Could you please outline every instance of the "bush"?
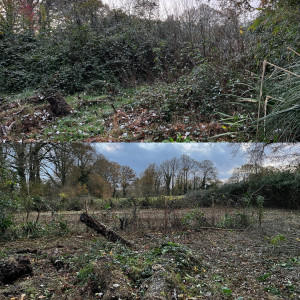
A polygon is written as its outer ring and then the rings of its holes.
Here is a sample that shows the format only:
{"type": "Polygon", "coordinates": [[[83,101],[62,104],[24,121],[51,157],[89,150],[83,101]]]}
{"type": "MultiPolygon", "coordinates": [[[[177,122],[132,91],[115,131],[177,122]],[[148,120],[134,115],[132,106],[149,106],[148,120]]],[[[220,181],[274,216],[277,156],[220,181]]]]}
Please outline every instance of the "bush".
{"type": "Polygon", "coordinates": [[[208,226],[209,224],[204,213],[199,210],[194,210],[191,212],[186,214],[182,219],[182,223],[183,225],[191,227],[191,226],[196,229],[197,229],[204,226],[208,226]]]}
{"type": "Polygon", "coordinates": [[[13,225],[13,220],[11,216],[9,216],[5,215],[4,211],[0,211],[0,233],[1,231],[2,235],[5,234],[5,233],[9,227],[13,225]]]}
{"type": "Polygon", "coordinates": [[[212,203],[211,198],[211,197],[207,197],[207,194],[209,194],[209,196],[212,196],[211,195],[210,191],[209,193],[205,193],[205,191],[195,191],[191,192],[188,192],[184,197],[186,201],[187,202],[191,205],[193,206],[206,207],[210,207],[212,203]]]}
{"type": "Polygon", "coordinates": [[[114,86],[111,83],[104,80],[96,80],[86,85],[85,89],[87,93],[87,94],[94,95],[104,94],[110,92],[114,90],[114,86]]]}
{"type": "Polygon", "coordinates": [[[16,194],[14,190],[15,186],[14,176],[13,172],[7,169],[4,164],[0,168],[0,228],[1,236],[3,236],[6,232],[14,223],[13,217],[12,216],[12,212],[16,210],[18,206],[18,199],[16,194]]]}
{"type": "Polygon", "coordinates": [[[254,221],[252,220],[251,220],[250,216],[245,213],[238,212],[235,214],[228,214],[226,213],[222,220],[222,221],[217,224],[217,227],[226,228],[233,228],[231,229],[238,228],[246,228],[254,221]]]}
{"type": "Polygon", "coordinates": [[[295,173],[288,171],[284,171],[282,172],[276,172],[272,173],[262,176],[260,180],[254,180],[250,182],[250,189],[254,191],[260,188],[259,194],[264,197],[264,206],[269,207],[283,208],[290,209],[300,209],[300,200],[299,196],[300,192],[300,174],[295,173]]]}
{"type": "Polygon", "coordinates": [[[199,204],[205,206],[205,204],[210,205],[211,201],[211,197],[214,197],[216,205],[217,204],[228,206],[239,206],[241,207],[246,205],[259,206],[256,200],[258,196],[264,198],[263,206],[277,208],[296,209],[300,208],[300,202],[299,198],[300,190],[300,174],[289,171],[278,171],[264,174],[259,174],[253,177],[248,180],[235,183],[228,183],[223,185],[216,189],[196,192],[191,198],[196,200],[199,204]],[[253,197],[249,199],[247,204],[244,200],[247,195],[253,195],[253,197]]]}

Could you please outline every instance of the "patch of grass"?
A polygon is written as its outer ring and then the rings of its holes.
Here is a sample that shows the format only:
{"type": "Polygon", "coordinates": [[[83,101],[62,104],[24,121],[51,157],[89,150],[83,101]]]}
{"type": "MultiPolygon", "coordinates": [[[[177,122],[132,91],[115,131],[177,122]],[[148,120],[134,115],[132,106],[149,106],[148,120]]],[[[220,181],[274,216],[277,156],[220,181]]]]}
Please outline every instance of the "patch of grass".
{"type": "Polygon", "coordinates": [[[3,95],[4,98],[10,101],[14,101],[23,99],[36,95],[38,92],[35,90],[25,90],[20,93],[15,94],[3,95]]]}

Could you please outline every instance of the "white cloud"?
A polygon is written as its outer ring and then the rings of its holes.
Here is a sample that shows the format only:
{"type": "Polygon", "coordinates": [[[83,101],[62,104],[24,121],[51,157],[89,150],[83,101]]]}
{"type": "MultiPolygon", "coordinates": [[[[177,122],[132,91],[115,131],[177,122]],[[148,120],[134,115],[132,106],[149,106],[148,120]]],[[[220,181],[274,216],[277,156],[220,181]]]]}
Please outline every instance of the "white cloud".
{"type": "Polygon", "coordinates": [[[162,148],[160,147],[164,145],[163,144],[153,143],[139,143],[138,146],[140,148],[145,149],[149,151],[157,150],[158,148],[162,148]]]}
{"type": "Polygon", "coordinates": [[[115,152],[119,150],[123,149],[123,145],[120,143],[98,143],[100,144],[95,144],[96,149],[100,152],[102,151],[110,153],[115,152]]]}

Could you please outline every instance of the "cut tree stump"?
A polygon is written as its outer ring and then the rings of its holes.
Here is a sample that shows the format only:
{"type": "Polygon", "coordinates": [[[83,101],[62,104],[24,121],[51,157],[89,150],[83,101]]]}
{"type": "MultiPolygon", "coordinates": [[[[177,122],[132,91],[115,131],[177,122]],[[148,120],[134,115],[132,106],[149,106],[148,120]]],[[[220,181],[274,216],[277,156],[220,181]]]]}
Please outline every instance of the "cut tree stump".
{"type": "Polygon", "coordinates": [[[131,287],[129,278],[116,266],[115,266],[104,257],[97,262],[93,269],[93,277],[91,284],[92,290],[96,291],[103,294],[101,298],[102,300],[123,299],[121,300],[130,299],[134,299],[133,295],[133,291],[131,287]]]}
{"type": "Polygon", "coordinates": [[[151,277],[144,281],[143,285],[142,283],[142,288],[145,292],[144,296],[141,298],[144,300],[164,300],[171,299],[170,297],[169,299],[170,292],[170,288],[168,282],[171,282],[171,274],[170,274],[165,271],[164,272],[160,271],[156,271],[151,277]]]}
{"type": "Polygon", "coordinates": [[[132,247],[132,244],[121,237],[116,233],[100,222],[86,213],[82,213],[80,217],[80,221],[83,222],[87,226],[93,229],[98,233],[99,233],[103,236],[108,240],[112,242],[120,242],[120,243],[129,247],[132,247]]]}
{"type": "Polygon", "coordinates": [[[28,275],[32,275],[33,271],[32,266],[28,257],[19,257],[15,259],[9,259],[6,261],[0,262],[0,283],[6,284],[10,284],[22,277],[28,275]]]}
{"type": "Polygon", "coordinates": [[[50,93],[45,96],[45,100],[49,102],[51,109],[51,110],[55,115],[56,116],[65,116],[71,113],[71,109],[70,105],[66,102],[65,98],[63,97],[61,93],[57,92],[53,93],[50,93]]]}

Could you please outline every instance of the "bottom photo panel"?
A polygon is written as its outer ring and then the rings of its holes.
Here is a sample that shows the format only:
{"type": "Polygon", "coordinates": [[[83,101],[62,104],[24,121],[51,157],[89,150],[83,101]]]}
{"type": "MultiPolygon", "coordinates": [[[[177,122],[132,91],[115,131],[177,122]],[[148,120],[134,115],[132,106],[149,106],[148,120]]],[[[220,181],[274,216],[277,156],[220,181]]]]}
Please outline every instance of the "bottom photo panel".
{"type": "Polygon", "coordinates": [[[0,299],[187,299],[300,299],[300,144],[225,143],[12,143],[0,145],[0,299]]]}

